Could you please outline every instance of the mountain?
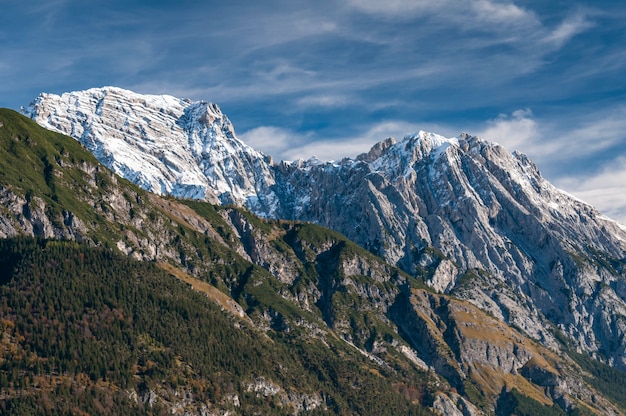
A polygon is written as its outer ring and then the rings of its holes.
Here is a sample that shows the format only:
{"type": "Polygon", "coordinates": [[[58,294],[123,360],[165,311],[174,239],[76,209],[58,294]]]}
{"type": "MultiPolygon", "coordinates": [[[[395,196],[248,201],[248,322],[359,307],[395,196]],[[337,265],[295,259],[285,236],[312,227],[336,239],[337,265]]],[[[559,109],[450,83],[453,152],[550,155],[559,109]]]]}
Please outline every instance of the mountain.
{"type": "Polygon", "coordinates": [[[551,185],[524,154],[507,152],[503,147],[466,134],[451,139],[427,132],[414,133],[397,142],[391,138],[375,145],[369,152],[352,159],[329,162],[314,160],[276,163],[237,140],[232,125],[215,105],[163,96],[141,95],[111,87],[57,95],[41,94],[28,109],[29,116],[42,125],[78,139],[109,168],[152,192],[246,207],[260,217],[312,222],[335,230],[413,276],[424,276],[429,288],[464,299],[551,348],[560,349],[563,336],[577,350],[618,368],[626,369],[626,287],[623,283],[626,263],[626,229],[588,205],[551,185]]]}
{"type": "MultiPolygon", "coordinates": [[[[399,414],[431,414],[428,410],[454,393],[450,383],[428,373],[386,316],[372,314],[367,322],[375,325],[376,331],[364,326],[363,316],[349,309],[353,305],[333,304],[333,282],[366,291],[358,309],[374,309],[373,301],[398,292],[391,281],[408,279],[396,270],[332,231],[308,224],[262,221],[244,210],[217,207],[207,203],[160,198],[113,174],[75,140],[46,130],[11,110],[0,110],[0,233],[0,409],[2,414],[204,414],[380,414],[387,411],[399,414]],[[368,339],[381,347],[373,354],[363,346],[368,339]],[[336,313],[338,330],[325,323],[336,313]],[[359,337],[347,338],[349,331],[359,332],[359,337]],[[370,273],[370,277],[348,273],[370,273]]],[[[354,292],[355,303],[362,296],[354,292]]]]}
{"type": "Polygon", "coordinates": [[[74,139],[42,128],[14,111],[0,109],[0,272],[0,407],[2,414],[305,414],[575,414],[623,414],[626,409],[625,374],[575,351],[561,333],[561,348],[550,349],[469,302],[437,291],[423,284],[430,279],[428,268],[409,275],[334,231],[311,223],[262,219],[242,208],[154,195],[112,173],[74,139]]]}
{"type": "Polygon", "coordinates": [[[395,143],[388,141],[375,147],[373,151],[354,160],[311,166],[306,169],[284,168],[276,183],[288,183],[289,195],[278,193],[282,198],[296,201],[313,194],[307,204],[298,206],[286,217],[315,222],[342,232],[348,237],[411,274],[427,272],[429,285],[439,291],[464,298],[547,345],[556,346],[555,327],[566,334],[579,348],[622,368],[626,367],[624,275],[626,263],[626,231],[623,226],[603,216],[592,207],[555,188],[542,177],[534,164],[522,154],[508,152],[500,146],[466,135],[451,140],[422,132],[395,143]]]}
{"type": "Polygon", "coordinates": [[[259,219],[244,209],[156,196],[113,174],[75,140],[44,129],[13,111],[0,109],[0,233],[0,324],[0,386],[2,414],[50,414],[87,412],[91,414],[245,414],[249,413],[424,414],[506,414],[531,409],[537,414],[621,414],[626,407],[621,387],[625,375],[584,356],[552,351],[464,300],[435,292],[422,283],[428,274],[410,276],[346,239],[343,235],[310,223],[259,219]]]}
{"type": "Polygon", "coordinates": [[[271,192],[265,191],[273,184],[270,169],[270,159],[236,139],[232,124],[215,104],[178,99],[170,96],[141,95],[117,88],[109,87],[61,95],[41,94],[31,105],[29,114],[45,127],[69,135],[79,140],[104,164],[117,174],[130,180],[151,192],[223,203],[256,206],[258,210],[271,211],[271,192]],[[262,201],[257,201],[259,193],[265,197],[262,201]]]}

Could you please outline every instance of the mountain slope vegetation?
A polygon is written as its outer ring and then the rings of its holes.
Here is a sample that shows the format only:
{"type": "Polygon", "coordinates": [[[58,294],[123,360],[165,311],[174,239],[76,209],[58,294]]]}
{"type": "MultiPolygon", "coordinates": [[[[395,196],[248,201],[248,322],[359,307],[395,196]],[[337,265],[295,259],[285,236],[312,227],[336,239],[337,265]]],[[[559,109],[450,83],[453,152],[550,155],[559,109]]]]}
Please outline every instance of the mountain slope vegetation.
{"type": "MultiPolygon", "coordinates": [[[[327,347],[318,340],[302,340],[291,334],[258,331],[250,322],[237,318],[152,263],[136,261],[108,250],[68,241],[17,238],[0,241],[1,268],[10,271],[0,289],[0,319],[3,333],[0,363],[0,385],[5,399],[2,405],[3,414],[54,413],[64,408],[74,412],[80,410],[95,414],[168,413],[170,400],[194,412],[215,407],[246,413],[281,414],[294,411],[303,406],[314,414],[316,408],[321,412],[379,414],[387,409],[397,414],[424,414],[420,407],[402,394],[378,368],[357,352],[337,341],[327,347]]],[[[418,377],[413,377],[413,387],[420,397],[424,389],[418,377]]],[[[404,381],[402,377],[390,376],[397,383],[404,381]]]]}
{"type": "Polygon", "coordinates": [[[560,349],[551,350],[466,301],[431,290],[424,282],[430,277],[428,269],[409,275],[336,232],[308,222],[260,219],[242,208],[154,195],[113,174],[71,138],[45,130],[27,118],[9,110],[0,110],[0,197],[3,209],[0,214],[1,326],[0,384],[3,412],[10,414],[104,413],[133,414],[198,413],[273,414],[417,414],[465,412],[484,415],[513,408],[543,406],[573,415],[582,412],[621,414],[624,410],[618,396],[608,393],[615,385],[595,387],[594,376],[607,380],[600,371],[581,374],[580,366],[560,349]]]}

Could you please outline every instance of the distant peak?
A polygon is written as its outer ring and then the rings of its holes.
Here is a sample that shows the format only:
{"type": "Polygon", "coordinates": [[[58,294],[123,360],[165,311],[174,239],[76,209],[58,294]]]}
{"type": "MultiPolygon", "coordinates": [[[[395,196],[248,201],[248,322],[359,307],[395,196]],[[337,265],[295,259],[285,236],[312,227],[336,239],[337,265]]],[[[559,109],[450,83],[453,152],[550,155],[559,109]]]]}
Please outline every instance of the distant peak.
{"type": "Polygon", "coordinates": [[[454,144],[458,144],[458,138],[447,138],[441,135],[434,133],[421,130],[419,131],[408,135],[404,137],[403,142],[418,142],[424,145],[429,145],[434,147],[447,146],[454,144]]]}
{"type": "Polygon", "coordinates": [[[356,159],[360,161],[368,162],[368,163],[373,161],[377,159],[383,155],[386,151],[396,143],[396,139],[390,137],[385,140],[377,143],[369,150],[369,152],[358,155],[356,159]]]}
{"type": "Polygon", "coordinates": [[[423,131],[418,132],[406,136],[400,144],[404,146],[404,150],[413,152],[418,151],[423,156],[430,155],[435,157],[443,153],[451,146],[459,147],[459,140],[456,138],[448,138],[434,133],[423,131]]]}

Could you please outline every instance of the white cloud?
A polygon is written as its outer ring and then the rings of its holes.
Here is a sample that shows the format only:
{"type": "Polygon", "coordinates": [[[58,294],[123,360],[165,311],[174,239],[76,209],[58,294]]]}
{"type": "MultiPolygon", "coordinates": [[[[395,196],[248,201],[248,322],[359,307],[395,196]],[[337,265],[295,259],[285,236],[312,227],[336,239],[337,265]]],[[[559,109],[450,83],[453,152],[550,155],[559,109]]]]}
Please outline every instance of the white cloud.
{"type": "Polygon", "coordinates": [[[339,160],[345,157],[354,157],[359,154],[368,151],[375,142],[368,136],[356,138],[346,138],[327,140],[316,140],[312,137],[312,133],[306,134],[300,134],[290,130],[273,126],[261,126],[248,131],[239,136],[243,141],[255,149],[270,155],[276,160],[283,160],[287,161],[301,159],[307,160],[314,156],[321,160],[339,160]]]}
{"type": "Polygon", "coordinates": [[[577,13],[577,14],[570,16],[544,38],[544,42],[550,43],[558,47],[560,47],[576,35],[583,32],[594,25],[589,21],[587,17],[581,13],[577,13]]]}
{"type": "Polygon", "coordinates": [[[471,8],[475,13],[476,17],[483,22],[502,24],[512,24],[514,25],[522,23],[526,24],[530,23],[534,24],[537,23],[536,19],[533,14],[511,3],[502,3],[486,0],[479,0],[471,2],[471,8]]]}
{"type": "Polygon", "coordinates": [[[494,119],[488,120],[484,129],[478,131],[476,135],[484,139],[501,144],[510,151],[516,150],[524,152],[542,165],[547,165],[552,161],[588,157],[613,147],[624,141],[626,137],[626,108],[619,108],[612,111],[594,113],[579,117],[575,120],[567,119],[549,120],[537,120],[530,109],[519,109],[509,115],[501,114],[494,119]]]}
{"type": "Polygon", "coordinates": [[[577,197],[586,202],[591,204],[607,216],[621,222],[622,224],[626,224],[626,157],[620,157],[607,165],[601,172],[592,176],[575,177],[571,176],[567,176],[556,180],[555,184],[561,188],[566,190],[577,197]]]}
{"type": "Polygon", "coordinates": [[[528,19],[532,14],[510,2],[502,2],[490,0],[472,0],[461,2],[449,0],[389,0],[385,1],[375,0],[349,0],[348,4],[357,10],[374,16],[399,18],[403,19],[412,18],[418,15],[435,15],[439,18],[449,21],[472,23],[471,20],[479,20],[483,22],[502,23],[512,23],[528,19]]]}
{"type": "Polygon", "coordinates": [[[398,139],[402,139],[404,136],[421,129],[426,129],[416,125],[416,124],[403,121],[384,121],[372,125],[360,136],[367,140],[368,140],[372,145],[387,138],[392,137],[398,139]]]}
{"type": "Polygon", "coordinates": [[[240,139],[253,148],[271,156],[275,159],[280,160],[291,160],[291,154],[294,148],[297,149],[301,143],[305,142],[310,139],[310,135],[297,133],[288,129],[271,126],[261,126],[237,135],[240,139]]]}
{"type": "Polygon", "coordinates": [[[539,131],[537,123],[533,118],[531,110],[527,109],[518,109],[510,115],[500,114],[497,118],[487,121],[487,128],[478,132],[478,136],[489,141],[496,142],[502,145],[510,151],[517,150],[530,153],[530,151],[536,143],[539,138],[539,131]]]}
{"type": "Polygon", "coordinates": [[[449,0],[389,0],[385,1],[373,0],[351,0],[347,3],[357,10],[381,18],[408,19],[418,16],[430,16],[436,19],[464,27],[478,28],[491,31],[500,29],[489,25],[505,26],[508,31],[515,27],[532,25],[537,26],[539,22],[533,13],[508,1],[478,0],[471,0],[460,2],[449,0]]]}
{"type": "Polygon", "coordinates": [[[370,140],[363,138],[354,138],[350,139],[337,139],[311,142],[305,145],[285,151],[286,160],[308,159],[314,156],[323,161],[340,160],[346,157],[353,158],[361,153],[367,152],[373,144],[370,140]]]}

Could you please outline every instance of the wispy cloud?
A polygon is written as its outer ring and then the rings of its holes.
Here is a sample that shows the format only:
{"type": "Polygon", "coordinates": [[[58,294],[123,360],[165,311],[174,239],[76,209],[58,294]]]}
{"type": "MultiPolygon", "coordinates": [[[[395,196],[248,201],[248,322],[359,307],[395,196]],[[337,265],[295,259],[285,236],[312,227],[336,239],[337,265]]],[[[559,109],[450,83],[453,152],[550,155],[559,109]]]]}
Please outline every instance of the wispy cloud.
{"type": "Polygon", "coordinates": [[[544,42],[551,44],[557,47],[560,47],[574,36],[585,31],[595,24],[582,12],[577,12],[567,18],[558,26],[544,37],[544,42]]]}
{"type": "Polygon", "coordinates": [[[532,149],[535,144],[539,139],[539,133],[536,121],[533,119],[531,110],[527,109],[520,109],[515,111],[510,115],[501,114],[494,119],[487,121],[487,125],[485,129],[476,133],[480,137],[500,144],[510,150],[523,150],[527,152],[532,149]]]}
{"type": "MultiPolygon", "coordinates": [[[[354,0],[343,3],[328,0],[315,7],[305,2],[288,2],[272,8],[253,3],[237,7],[224,3],[208,9],[201,7],[178,8],[141,7],[98,7],[89,23],[79,15],[72,20],[68,13],[68,6],[42,9],[41,14],[53,13],[67,56],[63,61],[53,58],[65,54],[50,48],[50,62],[68,69],[61,77],[102,78],[128,86],[159,81],[165,84],[179,84],[174,90],[196,90],[206,92],[208,100],[275,99],[283,96],[285,110],[294,107],[345,107],[368,100],[379,91],[391,91],[400,88],[416,92],[424,88],[480,87],[501,84],[542,65],[544,56],[537,46],[541,36],[563,43],[573,33],[580,33],[589,20],[580,12],[557,29],[543,26],[533,12],[510,1],[472,0],[465,2],[417,0],[392,0],[388,1],[354,0]],[[212,24],[215,16],[224,16],[222,24],[212,24]],[[370,22],[359,18],[358,13],[369,15],[370,22]],[[389,17],[403,19],[392,23],[389,17]]],[[[16,61],[28,73],[33,58],[16,61]]],[[[87,13],[90,7],[76,5],[79,13],[87,13]]],[[[497,94],[506,94],[505,89],[499,89],[497,94]]]]}
{"type": "Polygon", "coordinates": [[[285,153],[285,160],[307,159],[314,157],[324,161],[329,161],[333,160],[337,161],[346,157],[353,158],[359,154],[366,152],[371,148],[372,143],[366,139],[360,138],[353,138],[343,139],[339,139],[311,142],[296,148],[290,149],[285,153]]]}
{"type": "Polygon", "coordinates": [[[283,160],[306,159],[312,155],[307,156],[299,153],[298,150],[310,140],[310,134],[300,133],[284,128],[272,126],[260,126],[237,135],[240,139],[253,148],[271,156],[277,160],[283,160]]]}
{"type": "Polygon", "coordinates": [[[626,157],[620,157],[607,164],[603,170],[592,176],[566,176],[561,178],[556,181],[556,185],[564,189],[583,200],[592,204],[603,213],[611,218],[619,221],[623,224],[626,224],[626,157]]]}
{"type": "Polygon", "coordinates": [[[537,119],[530,109],[519,109],[509,115],[501,114],[485,123],[485,127],[477,130],[477,135],[488,140],[500,143],[510,150],[519,150],[529,155],[542,164],[548,165],[555,160],[575,160],[583,158],[596,158],[595,164],[601,164],[609,156],[602,154],[614,149],[613,158],[618,156],[622,150],[626,153],[626,108],[618,107],[609,111],[601,110],[582,115],[573,120],[569,116],[546,119],[537,119]]]}
{"type": "MultiPolygon", "coordinates": [[[[210,99],[231,100],[259,97],[284,97],[285,107],[300,106],[346,106],[369,99],[379,90],[393,90],[405,83],[404,89],[415,92],[423,88],[484,87],[500,86],[545,64],[545,54],[554,51],[554,45],[542,42],[542,38],[567,39],[566,34],[579,31],[582,26],[576,18],[556,35],[555,29],[543,25],[534,13],[513,3],[487,0],[473,0],[469,2],[396,0],[385,2],[366,0],[353,0],[341,5],[332,2],[323,7],[296,10],[289,8],[270,13],[248,6],[231,23],[229,31],[217,30],[192,20],[190,38],[205,39],[212,56],[213,71],[209,77],[194,79],[195,83],[204,81],[210,99]],[[354,15],[358,12],[367,14],[372,20],[365,22],[354,15]],[[314,98],[319,97],[350,97],[351,101],[314,98]],[[388,17],[402,17],[400,23],[390,24],[388,17]],[[251,21],[246,13],[257,13],[251,21]]],[[[506,95],[507,89],[494,89],[492,94],[506,95]]]]}
{"type": "Polygon", "coordinates": [[[356,10],[381,19],[391,18],[405,20],[419,18],[429,18],[427,25],[431,26],[433,22],[447,24],[446,29],[451,30],[460,29],[464,30],[466,35],[471,31],[476,30],[483,32],[509,34],[502,39],[508,39],[518,30],[534,30],[541,29],[541,23],[534,13],[509,1],[479,0],[469,0],[461,2],[450,0],[431,1],[427,0],[392,0],[383,2],[372,0],[351,0],[347,3],[356,10]]]}
{"type": "Polygon", "coordinates": [[[297,99],[296,103],[300,106],[305,108],[312,107],[325,107],[329,108],[340,107],[346,105],[350,103],[350,99],[347,95],[335,94],[312,94],[304,96],[301,98],[297,99]]]}
{"type": "Polygon", "coordinates": [[[339,160],[345,157],[353,157],[370,149],[374,142],[369,137],[324,139],[311,140],[313,133],[306,134],[298,133],[287,129],[271,126],[263,126],[245,132],[239,136],[245,142],[252,147],[272,156],[274,159],[288,161],[301,159],[307,160],[313,157],[326,161],[339,160]]]}
{"type": "MultiPolygon", "coordinates": [[[[29,7],[25,7],[25,13],[32,17],[36,17],[37,21],[37,28],[44,30],[48,30],[53,29],[56,24],[58,24],[58,20],[62,10],[70,4],[72,0],[51,0],[49,1],[43,1],[39,2],[35,1],[29,3],[29,7]]],[[[23,5],[19,6],[23,8],[23,5]]]]}
{"type": "Polygon", "coordinates": [[[430,0],[389,0],[384,2],[373,0],[349,0],[348,4],[356,10],[379,18],[410,19],[417,17],[432,17],[457,24],[472,25],[478,22],[483,23],[516,25],[523,21],[535,20],[531,13],[513,3],[488,0],[470,0],[462,2],[447,0],[434,1],[430,0]]]}
{"type": "Polygon", "coordinates": [[[553,158],[574,160],[585,158],[593,160],[594,164],[601,164],[609,157],[613,158],[618,156],[620,151],[626,153],[626,108],[620,107],[609,110],[601,110],[578,116],[576,120],[558,119],[542,122],[542,130],[540,141],[534,140],[536,158],[543,160],[553,158]],[[601,155],[611,149],[615,149],[612,155],[601,155]]]}
{"type": "Polygon", "coordinates": [[[388,0],[383,2],[374,0],[349,0],[347,3],[352,7],[362,12],[386,18],[398,18],[405,19],[414,17],[415,14],[427,12],[431,13],[441,8],[445,2],[443,0],[439,2],[427,0],[388,0]]]}

